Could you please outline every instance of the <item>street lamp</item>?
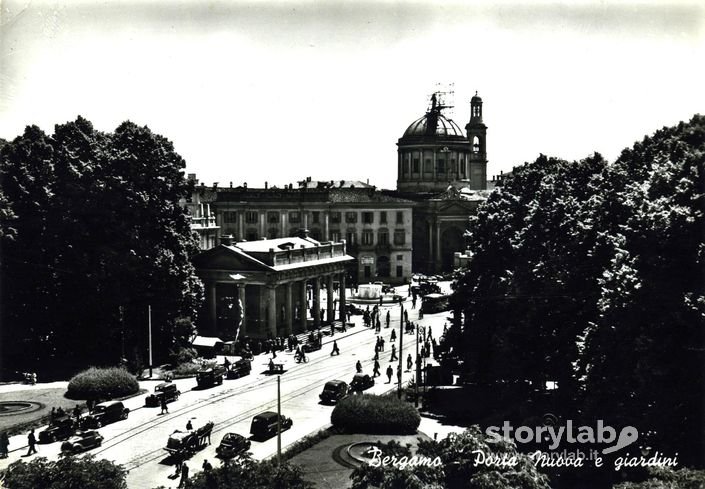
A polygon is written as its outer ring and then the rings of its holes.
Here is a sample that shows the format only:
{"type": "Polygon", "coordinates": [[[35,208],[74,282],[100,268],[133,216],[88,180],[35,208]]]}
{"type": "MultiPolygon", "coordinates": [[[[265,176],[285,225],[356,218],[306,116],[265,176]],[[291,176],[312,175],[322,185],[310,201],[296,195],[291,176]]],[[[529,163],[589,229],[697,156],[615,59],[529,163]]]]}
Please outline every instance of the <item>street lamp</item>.
{"type": "Polygon", "coordinates": [[[403,317],[404,309],[403,304],[403,300],[400,296],[399,300],[400,308],[400,320],[399,343],[400,341],[399,350],[399,364],[398,368],[399,373],[398,380],[398,398],[401,399],[402,390],[402,378],[401,371],[402,373],[403,349],[403,340],[404,334],[402,330],[403,324],[403,317]]]}

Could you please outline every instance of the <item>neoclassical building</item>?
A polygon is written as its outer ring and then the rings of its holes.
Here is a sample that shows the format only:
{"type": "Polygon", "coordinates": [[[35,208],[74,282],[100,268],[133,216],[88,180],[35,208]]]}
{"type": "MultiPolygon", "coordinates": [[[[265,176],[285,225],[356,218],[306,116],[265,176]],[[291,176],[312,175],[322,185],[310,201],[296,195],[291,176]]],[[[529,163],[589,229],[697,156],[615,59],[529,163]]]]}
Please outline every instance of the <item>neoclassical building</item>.
{"type": "Polygon", "coordinates": [[[224,187],[199,185],[189,204],[196,216],[202,216],[199,233],[209,235],[202,241],[211,245],[217,235],[232,235],[237,242],[277,239],[298,234],[301,229],[309,229],[311,238],[322,243],[345,241],[347,251],[354,259],[349,265],[348,283],[362,283],[379,280],[396,284],[408,281],[413,272],[434,273],[452,270],[455,254],[464,250],[468,218],[487,197],[487,127],[483,121],[483,101],[477,94],[471,98],[469,120],[464,130],[446,114],[448,108],[437,94],[433,94],[427,112],[410,124],[397,142],[397,185],[395,190],[379,190],[368,183],[357,181],[315,181],[310,178],[279,188],[274,187],[254,188],[244,185],[224,187]]]}
{"type": "Polygon", "coordinates": [[[412,267],[415,272],[434,273],[452,270],[455,254],[465,249],[465,234],[469,217],[487,197],[487,177],[486,126],[483,121],[482,99],[476,94],[470,101],[470,117],[463,133],[458,124],[443,114],[447,107],[440,102],[435,93],[431,98],[430,109],[421,117],[410,124],[398,142],[397,189],[386,194],[414,201],[412,242],[413,250],[412,267]]]}

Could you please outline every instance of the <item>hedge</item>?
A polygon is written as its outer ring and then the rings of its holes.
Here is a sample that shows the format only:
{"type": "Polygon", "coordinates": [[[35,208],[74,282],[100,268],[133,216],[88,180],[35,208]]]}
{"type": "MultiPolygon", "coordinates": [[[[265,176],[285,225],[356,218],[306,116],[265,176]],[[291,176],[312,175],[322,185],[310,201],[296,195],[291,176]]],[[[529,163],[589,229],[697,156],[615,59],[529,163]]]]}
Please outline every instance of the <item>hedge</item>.
{"type": "Polygon", "coordinates": [[[124,369],[115,367],[111,368],[100,368],[92,367],[76,375],[69,381],[68,388],[67,397],[74,399],[109,399],[126,396],[138,392],[139,386],[134,376],[124,369]]]}
{"type": "Polygon", "coordinates": [[[336,427],[351,432],[373,434],[414,434],[420,423],[420,416],[413,406],[392,396],[380,396],[363,394],[350,396],[338,402],[331,415],[331,423],[336,427]]]}

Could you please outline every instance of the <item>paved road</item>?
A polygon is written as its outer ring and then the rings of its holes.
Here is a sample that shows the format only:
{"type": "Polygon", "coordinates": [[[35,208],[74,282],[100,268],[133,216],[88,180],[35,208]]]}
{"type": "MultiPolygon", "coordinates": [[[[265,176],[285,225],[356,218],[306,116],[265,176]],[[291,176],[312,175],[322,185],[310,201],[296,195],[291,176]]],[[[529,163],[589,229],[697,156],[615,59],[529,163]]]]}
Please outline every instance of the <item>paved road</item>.
{"type": "MultiPolygon", "coordinates": [[[[100,432],[105,438],[103,446],[89,452],[100,458],[106,458],[121,464],[129,470],[128,485],[131,489],[150,489],[161,485],[174,487],[178,484],[167,477],[175,471],[163,449],[170,434],[177,429],[184,430],[189,419],[196,425],[210,420],[215,423],[210,445],[199,452],[188,461],[192,473],[200,469],[204,459],[209,459],[215,465],[215,449],[226,431],[248,435],[252,416],[264,410],[276,410],[277,387],[276,377],[265,375],[270,356],[262,354],[255,357],[250,375],[240,379],[224,381],[224,385],[202,390],[195,390],[195,379],[184,379],[175,381],[182,392],[180,399],[169,404],[169,414],[160,415],[160,408],[144,408],[144,395],[124,401],[131,411],[128,419],[101,428],[100,432]]],[[[330,356],[333,338],[325,336],[322,350],[309,354],[309,363],[297,365],[291,352],[278,353],[276,361],[283,363],[286,371],[281,377],[282,414],[293,418],[293,427],[282,434],[282,449],[329,424],[332,407],[319,404],[318,395],[326,381],[336,379],[350,381],[355,370],[355,362],[360,359],[365,373],[372,373],[375,336],[374,330],[363,327],[360,315],[352,318],[357,326],[334,336],[341,351],[340,356],[330,356]]],[[[391,329],[382,328],[387,350],[379,355],[382,372],[388,367],[391,350],[389,335],[394,328],[399,336],[400,310],[398,305],[382,307],[383,319],[387,309],[391,311],[391,329]]],[[[253,441],[251,451],[255,459],[263,459],[276,454],[276,437],[263,442],[253,441]]],[[[435,315],[428,315],[419,323],[433,326],[434,336],[439,338],[447,312],[435,315]]],[[[376,385],[367,392],[379,394],[394,388],[384,377],[377,377],[376,385]]],[[[40,454],[52,458],[58,457],[60,443],[39,446],[40,454]]],[[[404,335],[404,357],[415,350],[415,335],[404,335]]],[[[0,469],[19,457],[20,453],[14,452],[9,459],[0,461],[0,469]]],[[[409,319],[416,322],[418,309],[409,310],[409,319]]],[[[403,384],[412,378],[412,372],[404,372],[403,384]]]]}

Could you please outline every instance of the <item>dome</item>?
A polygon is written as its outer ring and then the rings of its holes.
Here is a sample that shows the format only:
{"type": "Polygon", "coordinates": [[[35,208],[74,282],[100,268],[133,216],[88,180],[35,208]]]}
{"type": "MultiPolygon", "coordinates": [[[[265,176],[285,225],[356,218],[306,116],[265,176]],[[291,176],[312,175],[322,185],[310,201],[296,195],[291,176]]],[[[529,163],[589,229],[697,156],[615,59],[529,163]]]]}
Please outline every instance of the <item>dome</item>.
{"type": "Polygon", "coordinates": [[[461,129],[455,122],[436,112],[430,112],[412,123],[405,131],[403,138],[410,137],[436,136],[445,137],[465,137],[461,129]],[[435,121],[435,131],[432,129],[435,121]]]}

